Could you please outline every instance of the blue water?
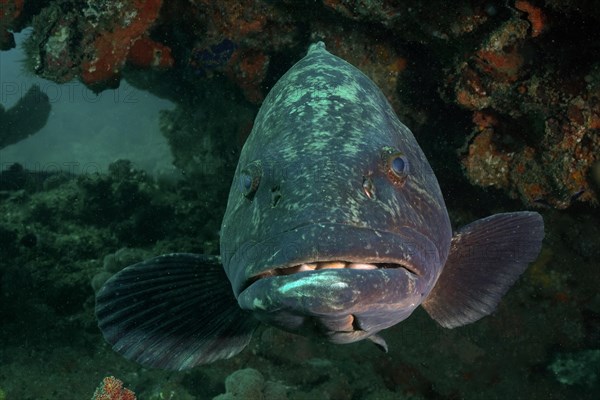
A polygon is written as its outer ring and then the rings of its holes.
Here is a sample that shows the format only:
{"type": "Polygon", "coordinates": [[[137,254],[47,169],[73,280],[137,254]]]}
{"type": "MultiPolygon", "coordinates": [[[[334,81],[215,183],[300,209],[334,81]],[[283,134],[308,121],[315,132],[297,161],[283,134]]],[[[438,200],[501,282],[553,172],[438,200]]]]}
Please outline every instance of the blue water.
{"type": "Polygon", "coordinates": [[[17,48],[0,53],[0,102],[6,110],[15,104],[33,84],[37,84],[49,98],[52,108],[47,124],[39,132],[16,144],[0,149],[0,164],[3,171],[16,161],[31,170],[46,171],[60,170],[77,173],[106,172],[108,164],[119,159],[128,159],[137,167],[154,174],[173,174],[172,159],[166,140],[158,128],[159,111],[173,109],[175,104],[167,100],[161,99],[145,91],[137,89],[123,80],[118,89],[109,89],[96,94],[76,80],[60,84],[34,76],[23,67],[24,51],[20,46],[31,30],[26,30],[16,34],[17,48]]]}

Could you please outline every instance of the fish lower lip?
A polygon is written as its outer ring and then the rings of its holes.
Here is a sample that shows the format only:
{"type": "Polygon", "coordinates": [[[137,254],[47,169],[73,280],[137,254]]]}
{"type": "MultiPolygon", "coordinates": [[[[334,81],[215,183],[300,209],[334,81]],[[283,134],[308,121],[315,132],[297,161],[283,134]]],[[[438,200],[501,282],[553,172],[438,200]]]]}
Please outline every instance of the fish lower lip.
{"type": "Polygon", "coordinates": [[[336,260],[334,261],[329,261],[309,262],[291,266],[275,268],[261,272],[261,273],[254,277],[253,281],[268,277],[288,275],[304,272],[317,271],[329,269],[343,269],[366,270],[374,270],[388,268],[403,268],[416,275],[416,272],[411,268],[404,264],[390,263],[365,263],[336,260]]]}

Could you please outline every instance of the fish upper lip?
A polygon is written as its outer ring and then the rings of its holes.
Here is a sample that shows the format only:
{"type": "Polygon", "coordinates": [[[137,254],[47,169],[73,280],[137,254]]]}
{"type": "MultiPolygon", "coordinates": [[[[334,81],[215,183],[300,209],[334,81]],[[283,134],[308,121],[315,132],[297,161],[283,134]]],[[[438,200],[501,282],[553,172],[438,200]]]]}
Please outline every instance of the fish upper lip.
{"type": "Polygon", "coordinates": [[[318,273],[334,269],[375,270],[389,268],[402,268],[417,278],[421,276],[420,274],[411,263],[405,260],[392,262],[374,263],[368,263],[352,262],[341,260],[322,260],[298,264],[294,264],[277,267],[272,268],[255,275],[249,278],[243,288],[242,291],[260,279],[273,278],[280,276],[285,276],[303,273],[318,273]],[[344,266],[331,266],[335,264],[344,264],[344,266]],[[310,268],[309,265],[315,265],[314,269],[310,268]]]}
{"type": "Polygon", "coordinates": [[[426,236],[410,226],[399,226],[394,232],[336,222],[311,222],[297,225],[261,241],[247,244],[234,253],[227,263],[228,271],[236,296],[244,289],[261,278],[282,275],[266,272],[280,269],[293,268],[305,263],[342,261],[352,263],[376,264],[380,266],[387,264],[397,265],[412,273],[418,278],[436,279],[438,270],[430,271],[440,267],[439,252],[436,245],[426,236]],[[328,235],[330,240],[325,239],[328,235]]]}

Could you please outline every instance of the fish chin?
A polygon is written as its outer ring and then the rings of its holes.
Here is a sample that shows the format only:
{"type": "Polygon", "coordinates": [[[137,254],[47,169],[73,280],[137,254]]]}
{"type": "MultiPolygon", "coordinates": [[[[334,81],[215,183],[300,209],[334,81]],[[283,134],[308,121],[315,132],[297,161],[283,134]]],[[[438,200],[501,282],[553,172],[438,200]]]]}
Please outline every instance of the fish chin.
{"type": "Polygon", "coordinates": [[[290,332],[325,338],[336,343],[346,343],[367,338],[407,318],[426,298],[441,266],[437,248],[431,240],[411,227],[398,227],[393,232],[337,223],[314,223],[302,225],[242,248],[230,259],[229,269],[238,272],[237,279],[232,280],[239,306],[263,322],[290,332]]]}
{"type": "Polygon", "coordinates": [[[238,303],[241,308],[252,311],[259,320],[291,332],[313,335],[317,334],[337,343],[348,343],[366,338],[407,318],[424,299],[423,287],[424,279],[400,265],[385,264],[379,265],[337,261],[327,261],[270,270],[274,273],[281,273],[261,277],[246,288],[238,297],[238,303]]]}

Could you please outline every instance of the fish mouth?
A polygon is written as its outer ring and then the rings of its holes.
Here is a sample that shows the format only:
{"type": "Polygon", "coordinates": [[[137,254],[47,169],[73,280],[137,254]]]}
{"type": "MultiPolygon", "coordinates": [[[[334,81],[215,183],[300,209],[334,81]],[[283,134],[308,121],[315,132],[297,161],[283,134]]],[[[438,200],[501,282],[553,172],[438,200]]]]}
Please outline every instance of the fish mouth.
{"type": "Polygon", "coordinates": [[[316,334],[337,343],[347,343],[359,340],[388,327],[406,318],[424,299],[427,279],[418,275],[399,263],[366,263],[334,260],[313,262],[273,268],[264,271],[251,278],[238,297],[238,303],[242,309],[250,311],[260,320],[292,332],[302,332],[309,335],[316,334]]]}
{"type": "Polygon", "coordinates": [[[224,264],[236,296],[254,284],[266,278],[290,279],[298,275],[332,273],[372,274],[378,271],[406,271],[407,274],[424,282],[436,279],[440,265],[439,255],[437,247],[428,237],[411,227],[396,227],[393,232],[339,223],[312,223],[295,227],[264,239],[247,242],[230,252],[222,245],[222,254],[225,260],[224,264]]]}
{"type": "Polygon", "coordinates": [[[279,267],[266,270],[250,278],[248,284],[248,286],[260,279],[271,277],[290,275],[305,272],[310,272],[326,270],[346,269],[353,270],[373,270],[393,268],[403,268],[415,276],[419,276],[419,274],[413,266],[410,266],[408,262],[398,263],[368,263],[352,261],[335,260],[331,261],[317,261],[288,266],[279,267]]]}

